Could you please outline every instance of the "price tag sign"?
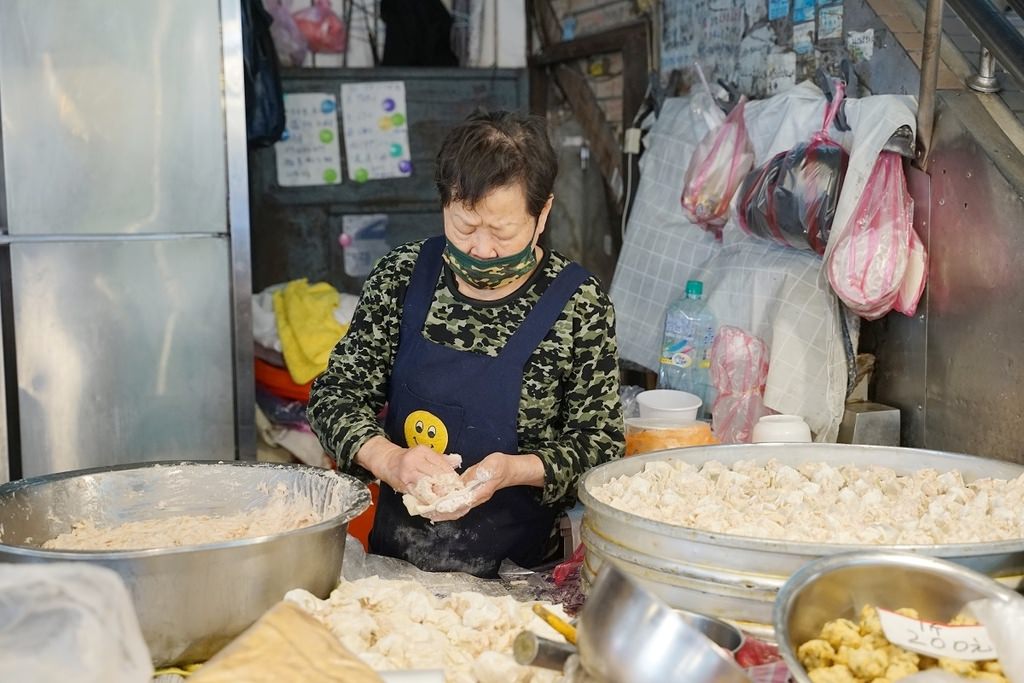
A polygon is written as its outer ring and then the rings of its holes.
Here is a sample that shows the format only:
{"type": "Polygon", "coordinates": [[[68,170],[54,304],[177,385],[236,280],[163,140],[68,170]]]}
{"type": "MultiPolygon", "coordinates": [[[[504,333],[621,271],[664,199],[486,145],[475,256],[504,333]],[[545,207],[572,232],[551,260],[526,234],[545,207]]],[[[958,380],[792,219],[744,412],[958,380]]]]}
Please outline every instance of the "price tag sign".
{"type": "Polygon", "coordinates": [[[911,651],[933,657],[948,657],[962,660],[977,661],[997,659],[998,656],[984,626],[950,625],[918,620],[904,616],[888,610],[878,609],[881,625],[886,638],[892,643],[911,651]]]}

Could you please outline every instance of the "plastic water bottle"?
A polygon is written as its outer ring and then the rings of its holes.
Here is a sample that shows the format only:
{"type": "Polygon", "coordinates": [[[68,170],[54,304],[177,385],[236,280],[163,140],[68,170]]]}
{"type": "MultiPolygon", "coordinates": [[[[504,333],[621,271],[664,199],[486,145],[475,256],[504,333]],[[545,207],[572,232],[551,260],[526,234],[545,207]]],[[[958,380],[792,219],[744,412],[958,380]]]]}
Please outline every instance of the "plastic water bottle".
{"type": "Polygon", "coordinates": [[[663,342],[659,371],[658,387],[689,392],[701,398],[704,403],[700,415],[709,415],[713,393],[710,378],[710,352],[717,326],[713,315],[702,300],[703,286],[701,281],[689,280],[686,285],[684,296],[672,303],[666,313],[663,342]]]}

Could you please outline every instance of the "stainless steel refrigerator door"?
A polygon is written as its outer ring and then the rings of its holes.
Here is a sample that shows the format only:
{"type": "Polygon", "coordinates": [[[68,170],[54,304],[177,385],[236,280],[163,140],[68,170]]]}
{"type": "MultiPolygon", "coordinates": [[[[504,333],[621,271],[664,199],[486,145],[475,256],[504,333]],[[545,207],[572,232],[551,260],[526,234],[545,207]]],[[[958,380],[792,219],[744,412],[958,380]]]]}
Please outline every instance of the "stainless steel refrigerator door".
{"type": "Polygon", "coordinates": [[[27,477],[58,471],[121,463],[183,458],[234,459],[234,412],[230,291],[225,285],[229,272],[228,240],[220,238],[173,239],[58,243],[15,243],[11,248],[23,473],[27,477]]]}
{"type": "Polygon", "coordinates": [[[1,0],[0,5],[0,76],[10,235],[227,232],[225,119],[223,107],[221,17],[218,0],[145,0],[137,2],[111,2],[103,0],[1,0]]]}

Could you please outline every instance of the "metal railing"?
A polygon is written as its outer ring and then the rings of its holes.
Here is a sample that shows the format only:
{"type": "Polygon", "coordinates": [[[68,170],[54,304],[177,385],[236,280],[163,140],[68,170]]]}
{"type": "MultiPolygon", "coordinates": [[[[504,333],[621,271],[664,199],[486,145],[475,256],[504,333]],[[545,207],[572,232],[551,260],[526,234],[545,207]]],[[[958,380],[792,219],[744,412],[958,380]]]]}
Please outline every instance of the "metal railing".
{"type": "MultiPolygon", "coordinates": [[[[968,86],[980,92],[998,92],[998,83],[995,79],[994,70],[997,63],[1024,88],[1024,36],[989,0],[945,0],[950,7],[978,40],[982,49],[978,75],[968,81],[968,86]]],[[[1024,18],[1024,0],[1000,0],[1001,4],[1007,5],[1024,18]]]]}
{"type": "MultiPolygon", "coordinates": [[[[994,72],[998,63],[1020,86],[1024,88],[1024,35],[1010,23],[1006,15],[988,0],[928,0],[926,9],[918,111],[918,165],[925,169],[930,148],[935,112],[935,93],[937,85],[942,29],[942,19],[944,4],[948,5],[979,41],[981,48],[979,72],[966,80],[969,88],[982,93],[996,93],[1001,88],[994,72]]],[[[999,0],[1001,6],[1007,6],[1024,18],[1024,0],[999,0]]]]}

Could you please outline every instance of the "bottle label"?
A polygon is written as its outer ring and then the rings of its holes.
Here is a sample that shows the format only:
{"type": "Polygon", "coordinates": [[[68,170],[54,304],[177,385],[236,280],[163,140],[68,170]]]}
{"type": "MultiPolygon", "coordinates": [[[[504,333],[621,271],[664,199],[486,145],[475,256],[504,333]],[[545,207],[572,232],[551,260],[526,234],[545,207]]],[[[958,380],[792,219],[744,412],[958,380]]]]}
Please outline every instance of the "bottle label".
{"type": "Polygon", "coordinates": [[[661,364],[674,366],[681,368],[688,368],[694,365],[695,349],[691,339],[683,339],[675,343],[665,346],[660,360],[661,364]]]}

